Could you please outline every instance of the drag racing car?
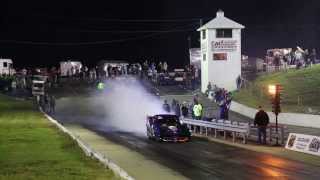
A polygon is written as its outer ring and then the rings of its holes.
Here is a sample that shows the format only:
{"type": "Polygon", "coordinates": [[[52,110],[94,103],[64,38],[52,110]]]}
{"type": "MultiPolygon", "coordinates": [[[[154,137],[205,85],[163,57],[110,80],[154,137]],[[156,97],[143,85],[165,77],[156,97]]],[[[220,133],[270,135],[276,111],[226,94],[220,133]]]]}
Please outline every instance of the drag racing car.
{"type": "Polygon", "coordinates": [[[157,141],[176,142],[185,142],[190,140],[191,134],[187,126],[183,124],[180,123],[178,116],[174,115],[167,114],[163,114],[161,115],[147,116],[147,120],[146,124],[147,130],[147,135],[149,139],[152,139],[157,141]]]}

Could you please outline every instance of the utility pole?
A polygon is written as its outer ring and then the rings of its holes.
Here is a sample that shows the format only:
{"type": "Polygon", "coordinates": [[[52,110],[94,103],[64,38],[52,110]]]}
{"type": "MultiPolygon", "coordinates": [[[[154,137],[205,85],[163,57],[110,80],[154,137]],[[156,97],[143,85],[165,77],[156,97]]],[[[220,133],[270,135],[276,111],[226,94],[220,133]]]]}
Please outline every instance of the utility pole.
{"type": "Polygon", "coordinates": [[[199,23],[200,27],[203,25],[203,19],[200,19],[199,23]]]}

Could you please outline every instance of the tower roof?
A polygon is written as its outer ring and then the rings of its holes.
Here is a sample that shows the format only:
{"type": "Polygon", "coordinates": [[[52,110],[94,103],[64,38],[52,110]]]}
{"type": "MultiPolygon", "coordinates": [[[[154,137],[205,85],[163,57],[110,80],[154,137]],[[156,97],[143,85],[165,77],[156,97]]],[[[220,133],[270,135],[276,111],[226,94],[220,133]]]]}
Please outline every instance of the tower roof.
{"type": "Polygon", "coordinates": [[[213,19],[198,29],[196,30],[199,31],[206,29],[217,29],[221,28],[236,29],[242,29],[246,27],[224,16],[224,12],[222,10],[218,10],[220,11],[217,11],[216,18],[213,19]]]}

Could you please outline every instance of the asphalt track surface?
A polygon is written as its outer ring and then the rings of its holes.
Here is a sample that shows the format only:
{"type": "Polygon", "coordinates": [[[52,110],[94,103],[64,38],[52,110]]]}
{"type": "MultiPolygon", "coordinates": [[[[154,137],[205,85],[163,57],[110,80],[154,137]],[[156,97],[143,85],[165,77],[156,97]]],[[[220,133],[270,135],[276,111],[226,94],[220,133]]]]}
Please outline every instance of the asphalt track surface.
{"type": "Polygon", "coordinates": [[[149,140],[144,136],[126,132],[112,131],[108,127],[96,122],[101,122],[104,117],[100,113],[96,114],[85,113],[77,116],[75,112],[86,109],[90,112],[90,108],[96,108],[85,103],[75,103],[72,97],[63,100],[63,108],[59,108],[60,103],[57,99],[57,111],[55,116],[61,123],[70,123],[79,124],[118,144],[122,145],[135,151],[171,169],[180,173],[186,177],[192,179],[282,179],[320,179],[320,167],[315,166],[274,156],[272,155],[241,149],[223,144],[211,142],[203,139],[194,137],[190,142],[184,143],[160,143],[149,140]],[[71,103],[64,103],[69,100],[71,103]]]}

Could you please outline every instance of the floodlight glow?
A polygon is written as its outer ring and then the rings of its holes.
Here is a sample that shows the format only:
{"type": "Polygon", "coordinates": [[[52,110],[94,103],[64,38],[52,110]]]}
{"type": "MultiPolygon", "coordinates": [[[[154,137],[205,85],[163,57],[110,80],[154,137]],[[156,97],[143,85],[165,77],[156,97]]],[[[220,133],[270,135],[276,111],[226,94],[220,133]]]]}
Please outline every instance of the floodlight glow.
{"type": "Polygon", "coordinates": [[[274,95],[276,94],[276,85],[270,85],[269,84],[268,89],[269,94],[274,95]]]}

